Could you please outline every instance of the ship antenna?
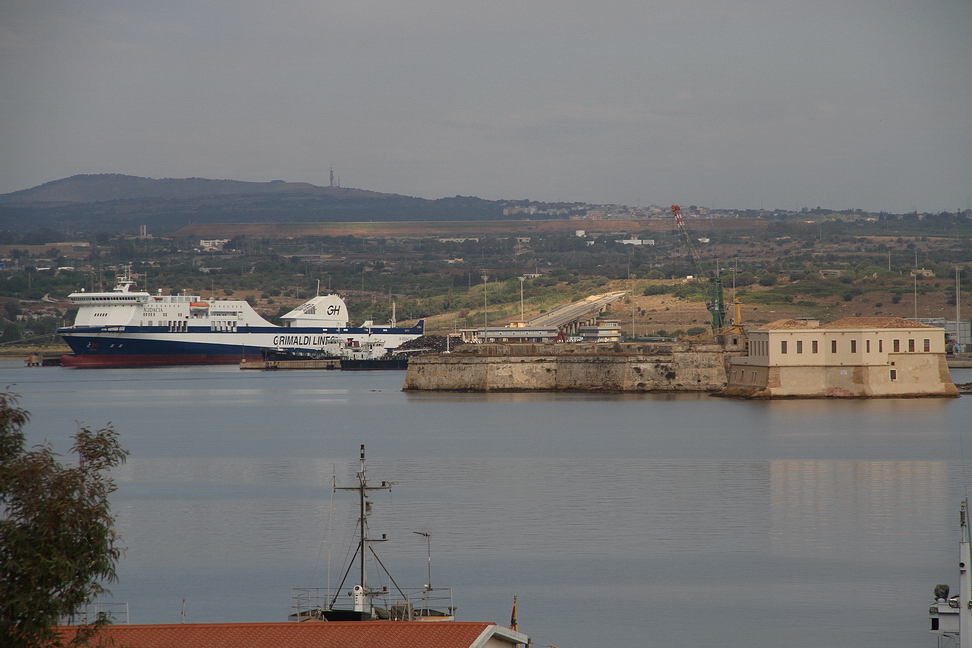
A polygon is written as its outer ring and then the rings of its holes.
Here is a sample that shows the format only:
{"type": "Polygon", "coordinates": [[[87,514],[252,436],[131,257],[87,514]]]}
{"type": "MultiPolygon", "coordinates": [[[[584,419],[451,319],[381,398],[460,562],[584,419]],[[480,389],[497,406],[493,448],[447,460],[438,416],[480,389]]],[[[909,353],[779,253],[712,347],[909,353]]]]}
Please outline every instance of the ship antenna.
{"type": "MultiPolygon", "coordinates": [[[[358,486],[340,487],[334,486],[335,490],[357,491],[359,497],[360,533],[358,552],[360,575],[360,585],[362,592],[362,596],[368,600],[368,610],[373,612],[370,601],[374,598],[374,593],[370,591],[367,584],[366,561],[366,555],[369,550],[374,554],[371,544],[378,542],[383,542],[387,539],[383,533],[381,539],[369,538],[367,519],[371,512],[371,502],[366,498],[370,492],[384,490],[391,490],[395,482],[383,482],[379,485],[369,486],[366,474],[365,447],[362,443],[360,449],[360,468],[357,474],[358,486]]],[[[338,588],[343,587],[343,582],[338,588]]]]}
{"type": "Polygon", "coordinates": [[[426,538],[427,542],[428,560],[428,581],[425,587],[428,591],[432,589],[431,580],[431,544],[430,546],[431,533],[416,531],[412,532],[416,534],[426,538]]]}
{"type": "Polygon", "coordinates": [[[318,277],[317,282],[317,291],[316,296],[320,296],[320,280],[318,277]]]}

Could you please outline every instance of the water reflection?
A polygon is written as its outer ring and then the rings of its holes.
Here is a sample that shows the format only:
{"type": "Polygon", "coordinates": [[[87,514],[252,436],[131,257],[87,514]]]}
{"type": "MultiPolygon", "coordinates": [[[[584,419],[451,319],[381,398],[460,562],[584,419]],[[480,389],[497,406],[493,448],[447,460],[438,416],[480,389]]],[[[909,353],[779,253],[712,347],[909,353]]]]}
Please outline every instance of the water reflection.
{"type": "Polygon", "coordinates": [[[280,372],[267,374],[222,368],[122,371],[29,370],[0,364],[0,380],[15,385],[32,417],[28,442],[48,441],[65,453],[77,420],[97,426],[112,421],[133,455],[115,474],[120,486],[112,501],[127,551],[121,564],[115,599],[129,602],[137,622],[178,622],[182,596],[189,597],[189,621],[282,620],[290,587],[327,583],[329,554],[335,571],[353,538],[354,506],[338,495],[328,534],[331,474],[347,484],[353,476],[359,443],[367,444],[371,477],[400,482],[389,495],[376,496],[374,529],[392,539],[380,548],[405,583],[425,582],[425,545],[412,531],[432,531],[435,579],[456,587],[461,619],[506,620],[513,592],[520,594],[522,623],[538,641],[564,646],[708,643],[722,645],[921,645],[928,640],[923,615],[933,583],[954,581],[954,514],[965,487],[961,437],[972,417],[972,400],[792,401],[748,403],[696,395],[486,394],[402,394],[400,373],[280,372]]]}

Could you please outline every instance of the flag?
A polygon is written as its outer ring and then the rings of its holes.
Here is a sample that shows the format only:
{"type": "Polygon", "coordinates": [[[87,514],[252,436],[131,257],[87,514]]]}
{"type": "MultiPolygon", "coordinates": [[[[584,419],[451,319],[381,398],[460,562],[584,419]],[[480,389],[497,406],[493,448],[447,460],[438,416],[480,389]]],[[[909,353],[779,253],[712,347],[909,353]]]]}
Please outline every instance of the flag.
{"type": "Polygon", "coordinates": [[[514,599],[510,625],[510,630],[518,631],[517,616],[517,598],[514,594],[514,599]]]}

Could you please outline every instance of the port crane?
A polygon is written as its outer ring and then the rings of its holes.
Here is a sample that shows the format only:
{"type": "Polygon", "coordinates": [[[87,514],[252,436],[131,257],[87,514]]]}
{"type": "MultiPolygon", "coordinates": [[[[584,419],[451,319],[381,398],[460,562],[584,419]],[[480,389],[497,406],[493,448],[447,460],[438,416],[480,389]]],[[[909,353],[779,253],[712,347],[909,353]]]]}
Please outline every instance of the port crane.
{"type": "MultiPolygon", "coordinates": [[[[712,336],[721,335],[738,328],[738,314],[732,323],[728,321],[722,283],[717,267],[714,276],[709,277],[709,287],[706,305],[711,317],[712,336]]],[[[707,276],[703,270],[700,256],[694,244],[692,236],[682,217],[679,205],[673,204],[671,208],[678,229],[689,251],[697,277],[701,278],[707,276]]],[[[738,311],[738,304],[735,305],[738,311]]]]}

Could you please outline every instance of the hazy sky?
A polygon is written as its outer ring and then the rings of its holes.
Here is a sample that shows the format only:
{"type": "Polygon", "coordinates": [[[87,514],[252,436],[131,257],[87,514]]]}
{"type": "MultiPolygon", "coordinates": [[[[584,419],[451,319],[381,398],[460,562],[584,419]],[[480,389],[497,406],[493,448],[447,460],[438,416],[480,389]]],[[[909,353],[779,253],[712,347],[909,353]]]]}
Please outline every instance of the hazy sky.
{"type": "Polygon", "coordinates": [[[304,181],[327,185],[331,166],[344,186],[433,198],[453,195],[636,205],[678,203],[745,208],[833,207],[901,212],[967,209],[972,198],[972,0],[822,0],[811,2],[756,0],[492,0],[281,0],[4,0],[0,5],[0,194],[79,173],[122,173],[142,176],[304,181]]]}

